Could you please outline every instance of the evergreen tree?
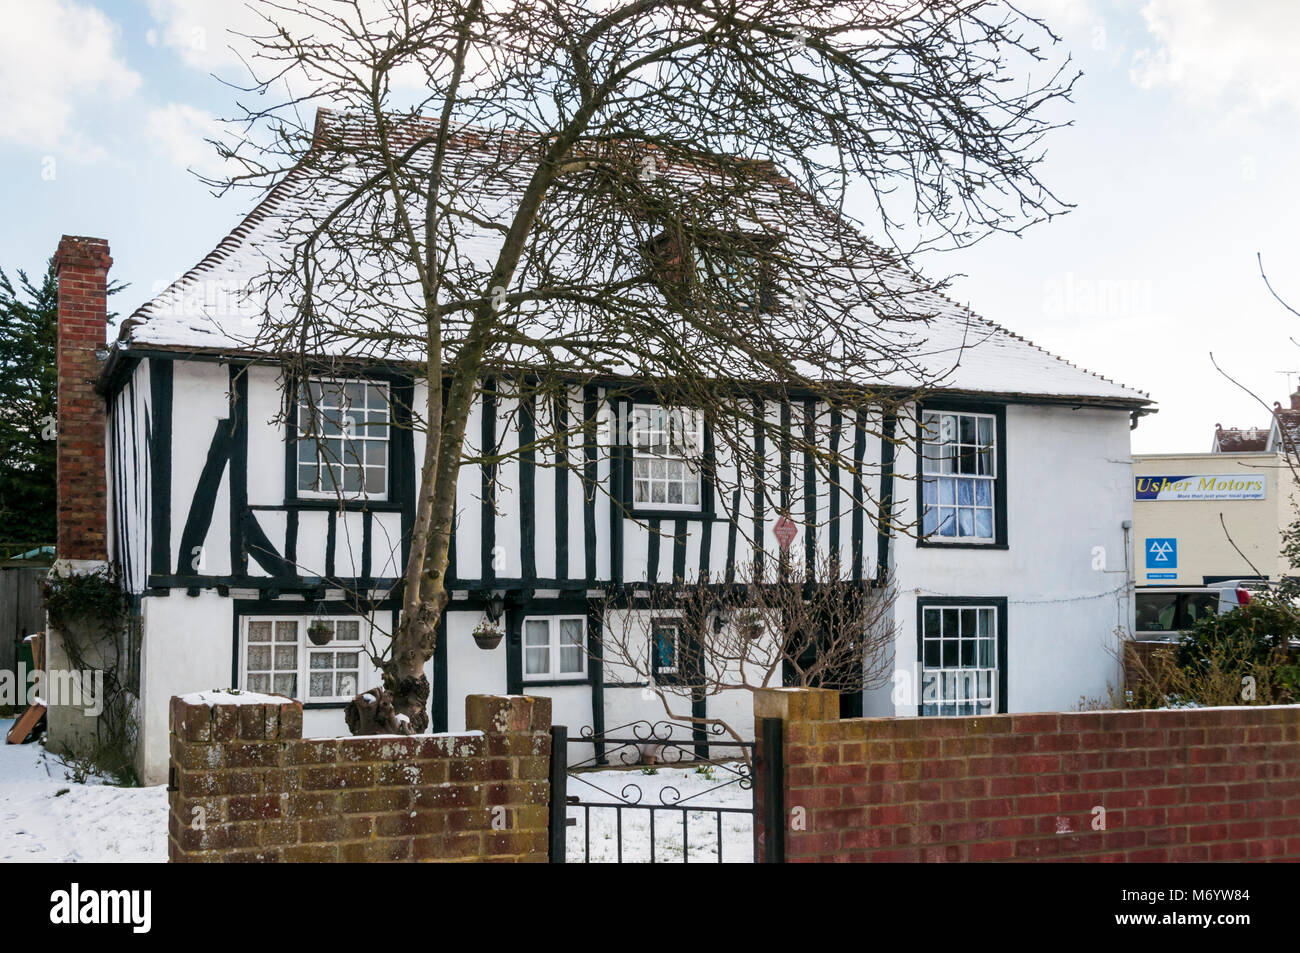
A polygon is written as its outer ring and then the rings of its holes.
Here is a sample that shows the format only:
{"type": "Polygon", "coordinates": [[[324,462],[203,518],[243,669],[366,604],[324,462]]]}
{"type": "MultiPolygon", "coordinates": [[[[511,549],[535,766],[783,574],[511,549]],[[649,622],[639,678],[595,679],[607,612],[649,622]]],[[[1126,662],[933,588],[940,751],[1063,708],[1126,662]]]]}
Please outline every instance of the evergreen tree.
{"type": "MultiPolygon", "coordinates": [[[[33,282],[23,270],[17,272],[17,284],[0,268],[0,543],[53,544],[56,534],[56,472],[57,360],[56,355],[57,285],[52,259],[38,282],[33,282]]],[[[111,295],[122,288],[113,284],[108,290],[111,295]]]]}

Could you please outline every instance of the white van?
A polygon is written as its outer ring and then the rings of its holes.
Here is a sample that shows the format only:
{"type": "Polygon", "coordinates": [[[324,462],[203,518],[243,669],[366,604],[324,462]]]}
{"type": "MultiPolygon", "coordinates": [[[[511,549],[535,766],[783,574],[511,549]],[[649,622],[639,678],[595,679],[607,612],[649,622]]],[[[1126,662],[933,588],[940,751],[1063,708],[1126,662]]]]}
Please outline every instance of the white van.
{"type": "Polygon", "coordinates": [[[1140,641],[1176,641],[1184,630],[1200,619],[1210,614],[1223,614],[1250,603],[1253,592],[1268,591],[1270,582],[1254,579],[1246,580],[1238,579],[1219,582],[1199,587],[1141,587],[1136,590],[1136,638],[1140,641]]]}

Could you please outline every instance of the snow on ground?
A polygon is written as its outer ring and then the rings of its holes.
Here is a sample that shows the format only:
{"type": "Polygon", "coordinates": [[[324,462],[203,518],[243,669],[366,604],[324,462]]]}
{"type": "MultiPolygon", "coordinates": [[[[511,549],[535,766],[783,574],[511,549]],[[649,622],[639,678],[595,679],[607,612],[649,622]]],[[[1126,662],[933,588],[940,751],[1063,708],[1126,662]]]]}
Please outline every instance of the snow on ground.
{"type": "MultiPolygon", "coordinates": [[[[15,862],[165,862],[167,854],[167,799],[165,787],[121,788],[96,780],[80,784],[69,780],[68,769],[39,743],[12,745],[0,743],[0,864],[15,862]]],[[[12,724],[11,718],[0,720],[0,742],[12,724]]]]}
{"type": "MultiPolygon", "coordinates": [[[[652,813],[655,827],[655,862],[683,862],[683,815],[686,819],[687,861],[717,862],[720,818],[723,862],[752,861],[752,790],[736,784],[735,765],[712,765],[706,775],[691,767],[658,767],[652,775],[641,768],[583,772],[569,778],[568,795],[606,806],[569,806],[568,815],[577,822],[567,832],[567,860],[583,863],[589,845],[591,862],[616,861],[621,814],[623,862],[648,862],[652,813]],[[733,807],[737,813],[685,812],[663,806],[733,807]]],[[[70,780],[68,768],[40,744],[0,745],[0,864],[15,862],[165,862],[168,802],[164,786],[121,788],[93,779],[83,784],[70,780]]],[[[7,732],[13,719],[0,719],[0,740],[7,732]]]]}
{"type": "Polygon", "coordinates": [[[717,862],[720,840],[723,862],[749,863],[753,860],[752,788],[739,786],[736,764],[715,764],[704,767],[705,774],[691,766],[661,766],[651,775],[643,768],[601,770],[570,775],[567,787],[568,796],[612,806],[568,806],[568,817],[576,822],[568,828],[566,860],[573,863],[589,862],[613,862],[618,859],[620,826],[623,862],[650,862],[651,823],[654,827],[655,863],[717,862]],[[721,813],[706,809],[723,806],[736,812],[721,813]],[[697,807],[696,811],[677,809],[697,807]]]}

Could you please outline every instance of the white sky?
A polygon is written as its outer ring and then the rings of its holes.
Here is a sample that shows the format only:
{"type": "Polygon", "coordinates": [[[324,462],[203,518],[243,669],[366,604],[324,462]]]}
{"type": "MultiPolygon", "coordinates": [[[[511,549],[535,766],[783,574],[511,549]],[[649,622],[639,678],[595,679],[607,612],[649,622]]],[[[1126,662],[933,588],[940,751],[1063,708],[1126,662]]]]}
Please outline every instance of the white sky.
{"type": "MultiPolygon", "coordinates": [[[[1255,254],[1260,251],[1276,288],[1300,308],[1299,243],[1292,224],[1300,210],[1300,178],[1295,173],[1300,135],[1300,3],[1264,0],[1027,0],[1024,6],[1049,20],[1084,73],[1069,113],[1075,124],[1051,138],[1043,178],[1077,210],[1016,238],[998,236],[974,248],[926,259],[930,274],[962,273],[954,292],[978,312],[1084,367],[1150,392],[1161,408],[1133,434],[1135,452],[1207,450],[1214,425],[1262,426],[1267,411],[1214,371],[1209,356],[1271,403],[1294,389],[1300,369],[1300,321],[1271,299],[1258,275],[1255,254]]],[[[64,232],[108,238],[115,256],[114,276],[132,284],[113,304],[127,313],[208,252],[248,208],[243,198],[214,199],[185,169],[212,161],[202,139],[214,116],[229,113],[231,94],[209,74],[230,64],[223,31],[242,8],[236,0],[0,0],[0,210],[0,268],[38,272],[64,232]]]]}

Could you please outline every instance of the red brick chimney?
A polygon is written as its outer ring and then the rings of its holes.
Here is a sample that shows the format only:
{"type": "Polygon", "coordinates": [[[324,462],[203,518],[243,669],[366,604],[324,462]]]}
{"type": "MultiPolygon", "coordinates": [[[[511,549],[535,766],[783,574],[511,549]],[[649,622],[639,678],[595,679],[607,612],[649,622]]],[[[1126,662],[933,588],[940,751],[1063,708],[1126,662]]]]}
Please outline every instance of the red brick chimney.
{"type": "Polygon", "coordinates": [[[64,235],[53,260],[58,282],[57,355],[58,392],[57,411],[57,558],[73,560],[107,560],[106,469],[106,404],[94,387],[102,365],[95,352],[106,347],[107,303],[107,274],[112,262],[106,240],[64,235]]]}

